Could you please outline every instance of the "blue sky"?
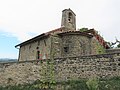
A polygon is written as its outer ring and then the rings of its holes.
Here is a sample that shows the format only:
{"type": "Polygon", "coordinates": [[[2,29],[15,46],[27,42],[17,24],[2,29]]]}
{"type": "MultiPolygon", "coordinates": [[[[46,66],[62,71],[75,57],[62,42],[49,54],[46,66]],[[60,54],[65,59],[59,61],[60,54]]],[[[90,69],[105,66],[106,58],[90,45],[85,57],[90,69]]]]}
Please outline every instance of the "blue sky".
{"type": "Polygon", "coordinates": [[[0,58],[14,58],[12,59],[17,58],[18,58],[18,48],[17,50],[14,46],[18,43],[19,43],[19,42],[16,37],[12,37],[8,35],[6,34],[8,33],[0,32],[0,43],[1,41],[0,46],[0,58]]]}
{"type": "Polygon", "coordinates": [[[103,36],[106,41],[115,41],[115,36],[119,41],[120,39],[120,0],[0,0],[0,58],[17,58],[18,56],[18,49],[15,49],[14,46],[35,36],[49,31],[60,27],[61,26],[61,22],[62,10],[65,9],[70,8],[76,13],[76,17],[77,29],[84,28],[82,27],[89,28],[89,29],[93,28],[98,31],[101,36],[103,36]]]}

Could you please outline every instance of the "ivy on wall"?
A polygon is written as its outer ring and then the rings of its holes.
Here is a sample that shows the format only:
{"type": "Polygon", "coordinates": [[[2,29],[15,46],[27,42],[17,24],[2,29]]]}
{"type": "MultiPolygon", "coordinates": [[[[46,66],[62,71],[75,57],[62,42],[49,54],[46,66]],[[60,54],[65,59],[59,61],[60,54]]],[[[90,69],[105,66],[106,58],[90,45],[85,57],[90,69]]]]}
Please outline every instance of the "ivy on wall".
{"type": "Polygon", "coordinates": [[[83,28],[79,29],[79,31],[83,32],[88,30],[88,28],[83,28]]]}
{"type": "Polygon", "coordinates": [[[103,46],[99,44],[97,46],[97,52],[98,54],[102,54],[105,53],[105,50],[103,46]]]}

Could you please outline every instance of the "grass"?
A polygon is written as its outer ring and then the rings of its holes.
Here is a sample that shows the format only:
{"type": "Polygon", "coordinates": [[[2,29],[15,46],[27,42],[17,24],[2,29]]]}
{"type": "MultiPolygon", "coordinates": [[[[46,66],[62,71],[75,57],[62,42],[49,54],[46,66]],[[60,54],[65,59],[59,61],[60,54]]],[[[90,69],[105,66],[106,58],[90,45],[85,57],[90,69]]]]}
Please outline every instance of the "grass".
{"type": "Polygon", "coordinates": [[[91,79],[87,80],[81,80],[83,79],[79,80],[72,80],[60,82],[51,83],[47,82],[42,82],[38,80],[36,81],[32,84],[20,85],[10,86],[2,87],[1,85],[0,90],[56,90],[56,88],[62,88],[58,90],[120,90],[120,77],[112,77],[114,78],[106,79],[101,79],[97,80],[97,83],[95,83],[95,82],[96,81],[91,79]],[[93,85],[92,87],[95,87],[93,86],[95,85],[90,83],[93,83],[98,84],[98,88],[96,89],[89,88],[87,84],[88,84],[87,81],[88,83],[89,81],[89,85],[93,85]]]}

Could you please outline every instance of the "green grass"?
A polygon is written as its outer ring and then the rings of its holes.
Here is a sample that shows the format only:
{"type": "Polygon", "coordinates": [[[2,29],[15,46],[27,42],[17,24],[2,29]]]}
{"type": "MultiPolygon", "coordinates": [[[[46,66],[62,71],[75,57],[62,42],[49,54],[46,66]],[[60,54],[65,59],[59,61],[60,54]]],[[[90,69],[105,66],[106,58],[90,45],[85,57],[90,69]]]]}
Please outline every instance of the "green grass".
{"type": "Polygon", "coordinates": [[[56,90],[56,88],[62,88],[59,90],[120,90],[120,77],[116,77],[108,79],[104,79],[94,80],[95,79],[91,80],[93,79],[85,80],[80,79],[82,80],[71,80],[63,82],[56,82],[52,83],[46,82],[42,82],[38,80],[36,81],[32,84],[20,85],[12,86],[0,87],[0,90],[56,90]],[[94,89],[94,85],[96,86],[96,84],[98,84],[98,88],[96,89],[94,89]],[[92,85],[90,86],[93,87],[93,89],[88,87],[88,85],[92,85]]]}
{"type": "Polygon", "coordinates": [[[102,90],[120,90],[120,77],[112,77],[114,78],[103,80],[105,79],[101,80],[100,79],[99,85],[99,89],[102,90]]]}

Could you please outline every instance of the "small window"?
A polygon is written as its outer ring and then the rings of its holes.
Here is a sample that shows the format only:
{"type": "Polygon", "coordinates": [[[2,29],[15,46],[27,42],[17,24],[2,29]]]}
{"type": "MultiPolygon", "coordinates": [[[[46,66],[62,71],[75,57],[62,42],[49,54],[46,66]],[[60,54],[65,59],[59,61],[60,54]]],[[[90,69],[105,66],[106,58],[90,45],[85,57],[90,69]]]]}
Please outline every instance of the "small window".
{"type": "Polygon", "coordinates": [[[64,47],[64,52],[67,52],[65,53],[69,52],[69,47],[64,47]]]}
{"type": "Polygon", "coordinates": [[[37,59],[40,59],[40,51],[37,51],[37,59]]]}
{"type": "Polygon", "coordinates": [[[70,11],[68,14],[68,21],[71,22],[72,18],[72,13],[70,11]]]}

